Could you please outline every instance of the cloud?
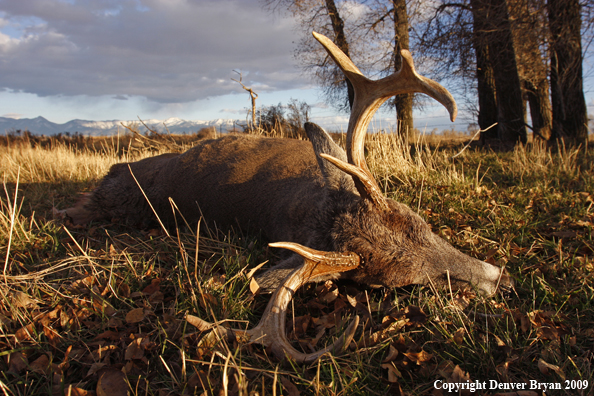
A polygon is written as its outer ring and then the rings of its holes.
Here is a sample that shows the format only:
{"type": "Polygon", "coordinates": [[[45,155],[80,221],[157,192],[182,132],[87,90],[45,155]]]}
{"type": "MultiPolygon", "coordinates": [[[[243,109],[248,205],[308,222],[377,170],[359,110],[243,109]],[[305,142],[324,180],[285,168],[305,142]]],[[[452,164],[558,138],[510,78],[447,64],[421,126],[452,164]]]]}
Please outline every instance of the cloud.
{"type": "Polygon", "coordinates": [[[246,111],[246,109],[236,109],[227,108],[219,110],[219,113],[237,114],[241,114],[244,115],[246,111]]]}
{"type": "Polygon", "coordinates": [[[2,116],[2,117],[15,119],[19,119],[24,116],[22,115],[24,114],[14,113],[8,113],[3,115],[2,116]]]}
{"type": "Polygon", "coordinates": [[[116,0],[99,1],[95,0],[32,0],[22,1],[0,0],[0,62],[3,66],[0,76],[0,89],[36,94],[40,96],[109,96],[120,99],[138,95],[156,103],[183,103],[241,91],[241,87],[230,79],[236,77],[233,68],[242,70],[244,84],[265,91],[293,89],[307,84],[292,56],[294,35],[292,20],[273,16],[262,10],[258,0],[116,0]]]}

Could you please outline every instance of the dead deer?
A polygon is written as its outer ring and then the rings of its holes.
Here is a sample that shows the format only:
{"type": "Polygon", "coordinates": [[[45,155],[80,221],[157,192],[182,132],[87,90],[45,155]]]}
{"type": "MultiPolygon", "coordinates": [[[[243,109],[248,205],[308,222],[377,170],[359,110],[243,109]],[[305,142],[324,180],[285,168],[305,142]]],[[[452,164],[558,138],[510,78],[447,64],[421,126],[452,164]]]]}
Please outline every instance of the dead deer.
{"type": "MultiPolygon", "coordinates": [[[[453,122],[457,113],[455,101],[446,89],[437,83],[416,73],[410,52],[402,50],[403,65],[400,71],[379,80],[371,80],[365,77],[345,54],[325,36],[314,33],[314,37],[320,42],[353,85],[355,96],[347,132],[346,154],[321,127],[310,123],[304,125],[310,141],[238,135],[231,135],[201,142],[183,154],[166,154],[132,163],[114,165],[97,188],[74,207],[61,211],[76,224],[103,218],[118,218],[141,225],[155,219],[154,212],[166,224],[174,224],[175,218],[170,202],[171,198],[187,220],[197,222],[203,216],[207,223],[222,228],[238,225],[247,230],[262,230],[270,241],[285,241],[271,246],[286,248],[294,252],[258,278],[258,282],[267,289],[275,291],[260,325],[246,333],[253,341],[272,346],[280,358],[286,354],[301,362],[313,361],[326,350],[308,356],[295,351],[284,339],[284,313],[294,291],[305,282],[342,276],[372,286],[398,287],[413,284],[451,285],[457,287],[470,284],[486,295],[494,294],[499,286],[508,287],[513,283],[506,270],[463,254],[431,231],[427,223],[408,207],[384,196],[367,166],[364,156],[364,141],[368,125],[377,109],[390,97],[404,93],[425,93],[447,107],[453,122]]],[[[355,326],[351,328],[334,349],[352,337],[355,326]]]]}

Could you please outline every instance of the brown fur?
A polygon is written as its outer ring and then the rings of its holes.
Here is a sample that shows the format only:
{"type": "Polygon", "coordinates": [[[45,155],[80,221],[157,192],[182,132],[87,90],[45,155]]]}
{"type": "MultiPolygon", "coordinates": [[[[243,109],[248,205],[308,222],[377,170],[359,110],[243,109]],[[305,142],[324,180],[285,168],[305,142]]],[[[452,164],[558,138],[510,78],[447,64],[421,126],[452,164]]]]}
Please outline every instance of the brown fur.
{"type": "MultiPolygon", "coordinates": [[[[174,225],[173,213],[168,198],[172,198],[186,219],[195,224],[202,214],[207,223],[222,228],[237,226],[247,230],[261,230],[270,241],[295,242],[319,250],[357,253],[363,260],[361,267],[345,274],[354,280],[374,286],[396,287],[411,284],[426,284],[430,279],[437,284],[446,284],[446,273],[454,285],[472,283],[486,294],[494,293],[500,277],[500,269],[463,254],[431,232],[429,226],[408,207],[392,200],[388,200],[390,211],[379,211],[368,201],[360,198],[351,177],[320,157],[322,152],[346,161],[346,155],[322,129],[313,124],[305,124],[310,141],[235,135],[204,141],[183,154],[167,154],[128,164],[115,164],[96,190],[76,207],[64,211],[75,223],[105,218],[121,218],[131,223],[146,227],[156,218],[132,175],[132,172],[161,219],[168,225],[174,225]]],[[[300,256],[294,255],[282,261],[258,279],[265,288],[272,289],[294,268],[302,262],[300,256]]],[[[503,272],[501,285],[511,285],[511,279],[503,272]]]]}

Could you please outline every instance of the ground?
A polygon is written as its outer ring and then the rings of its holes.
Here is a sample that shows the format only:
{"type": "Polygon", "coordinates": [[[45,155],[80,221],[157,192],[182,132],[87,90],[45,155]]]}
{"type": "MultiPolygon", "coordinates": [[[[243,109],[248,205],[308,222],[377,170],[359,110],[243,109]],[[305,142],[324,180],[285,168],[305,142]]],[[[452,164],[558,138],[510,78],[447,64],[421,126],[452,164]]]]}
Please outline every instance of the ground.
{"type": "Polygon", "coordinates": [[[296,348],[306,351],[320,348],[338,337],[355,314],[361,319],[354,339],[342,353],[331,354],[308,366],[275,359],[265,348],[221,339],[194,318],[239,328],[256,326],[270,297],[255,293],[250,271],[264,262],[264,268],[276,259],[260,236],[216,230],[196,236],[196,230],[181,226],[173,230],[139,230],[113,222],[76,226],[55,218],[53,210],[72,206],[80,192],[90,191],[114,163],[187,148],[193,144],[191,136],[177,139],[137,134],[119,138],[33,141],[15,137],[4,140],[0,152],[5,194],[0,201],[0,252],[4,262],[0,288],[0,388],[5,395],[96,395],[257,394],[382,395],[386,394],[441,395],[450,391],[465,394],[548,395],[593,395],[594,314],[593,303],[594,149],[548,148],[535,143],[505,153],[472,146],[456,157],[467,137],[441,142],[419,140],[409,147],[390,134],[372,134],[367,142],[368,164],[387,195],[412,207],[443,237],[464,253],[506,267],[517,283],[512,294],[481,298],[471,290],[456,291],[414,286],[398,289],[372,289],[354,283],[334,282],[307,285],[296,294],[287,317],[288,336],[296,348]]]}

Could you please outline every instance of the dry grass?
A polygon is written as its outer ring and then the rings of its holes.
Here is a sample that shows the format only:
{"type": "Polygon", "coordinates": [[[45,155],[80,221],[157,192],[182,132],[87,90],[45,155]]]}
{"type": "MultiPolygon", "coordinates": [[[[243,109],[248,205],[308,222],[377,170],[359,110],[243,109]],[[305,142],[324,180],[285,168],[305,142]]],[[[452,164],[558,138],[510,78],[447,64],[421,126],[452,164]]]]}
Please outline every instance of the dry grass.
{"type": "Polygon", "coordinates": [[[453,160],[463,143],[418,142],[409,147],[390,134],[374,134],[367,139],[368,163],[387,195],[406,203],[419,212],[439,234],[465,253],[506,266],[517,281],[516,292],[510,296],[478,297],[471,291],[453,293],[421,287],[373,290],[351,283],[311,285],[298,293],[288,318],[289,337],[297,348],[321,347],[342,331],[349,316],[359,314],[363,319],[354,341],[343,355],[327,356],[309,367],[273,360],[265,349],[217,339],[214,333],[201,331],[184,320],[187,313],[209,321],[226,320],[236,326],[255,326],[269,298],[250,293],[249,270],[274,258],[257,235],[217,231],[197,237],[195,231],[182,226],[176,230],[138,230],[115,224],[94,224],[88,227],[67,227],[53,219],[52,208],[72,205],[80,191],[89,191],[114,163],[187,148],[194,143],[135,136],[125,143],[112,138],[83,147],[58,142],[49,147],[14,144],[0,147],[0,168],[5,192],[0,200],[0,256],[3,267],[0,284],[0,395],[40,395],[129,394],[138,395],[209,394],[275,395],[318,394],[323,395],[446,394],[433,386],[436,380],[458,384],[468,380],[514,384],[532,381],[574,386],[546,394],[592,394],[592,387],[575,389],[593,379],[594,327],[593,299],[594,152],[562,148],[555,152],[536,145],[503,153],[472,147],[453,160]]]}

